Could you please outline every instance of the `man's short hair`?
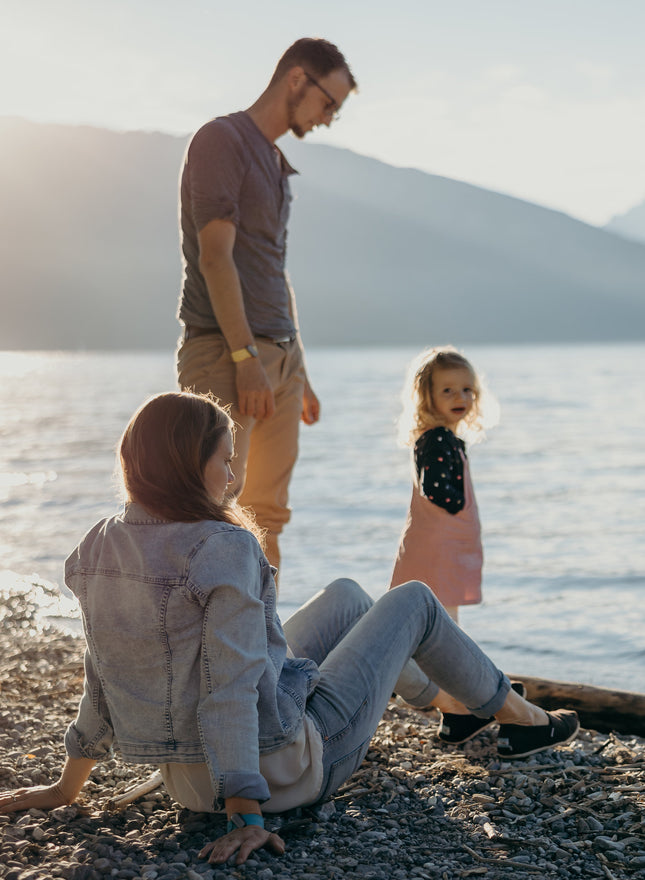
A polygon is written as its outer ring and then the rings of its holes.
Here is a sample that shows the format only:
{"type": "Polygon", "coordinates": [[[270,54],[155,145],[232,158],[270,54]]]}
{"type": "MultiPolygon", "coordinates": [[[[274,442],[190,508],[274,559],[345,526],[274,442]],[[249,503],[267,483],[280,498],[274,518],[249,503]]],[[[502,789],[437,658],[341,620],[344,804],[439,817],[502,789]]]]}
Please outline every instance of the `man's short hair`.
{"type": "Polygon", "coordinates": [[[284,77],[289,70],[296,66],[301,66],[308,72],[317,77],[323,77],[335,70],[342,69],[346,72],[352,90],[357,89],[357,83],[343,55],[335,45],[325,39],[317,38],[301,38],[289,47],[278,62],[270,82],[271,86],[284,77]]]}

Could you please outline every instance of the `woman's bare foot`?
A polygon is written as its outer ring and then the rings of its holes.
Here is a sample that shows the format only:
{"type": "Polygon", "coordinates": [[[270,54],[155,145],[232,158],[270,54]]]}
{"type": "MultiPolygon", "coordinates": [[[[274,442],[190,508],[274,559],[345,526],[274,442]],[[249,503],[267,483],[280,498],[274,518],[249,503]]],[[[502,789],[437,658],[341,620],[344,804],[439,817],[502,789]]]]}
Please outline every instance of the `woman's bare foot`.
{"type": "Polygon", "coordinates": [[[545,726],[550,723],[546,712],[539,707],[527,701],[512,689],[511,689],[501,710],[495,714],[496,720],[502,724],[509,724],[525,726],[545,726]]]}
{"type": "Polygon", "coordinates": [[[445,691],[440,689],[430,705],[438,709],[445,714],[466,715],[470,714],[469,710],[461,703],[445,691]]]}

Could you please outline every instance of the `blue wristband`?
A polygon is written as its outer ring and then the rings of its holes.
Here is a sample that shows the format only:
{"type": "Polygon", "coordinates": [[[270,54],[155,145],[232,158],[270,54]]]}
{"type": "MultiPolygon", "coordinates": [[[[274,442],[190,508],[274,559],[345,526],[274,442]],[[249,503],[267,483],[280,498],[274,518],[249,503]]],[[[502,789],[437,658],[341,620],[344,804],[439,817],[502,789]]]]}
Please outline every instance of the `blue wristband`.
{"type": "Polygon", "coordinates": [[[258,826],[264,828],[264,816],[257,814],[246,814],[234,813],[228,821],[227,826],[227,834],[235,829],[251,825],[258,826]]]}

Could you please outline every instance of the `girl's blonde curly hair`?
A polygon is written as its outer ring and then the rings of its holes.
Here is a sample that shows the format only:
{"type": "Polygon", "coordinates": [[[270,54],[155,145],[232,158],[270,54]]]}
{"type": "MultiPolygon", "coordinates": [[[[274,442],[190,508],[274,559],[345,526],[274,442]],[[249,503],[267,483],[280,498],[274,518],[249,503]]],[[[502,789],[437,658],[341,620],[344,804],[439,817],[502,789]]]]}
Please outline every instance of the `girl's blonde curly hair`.
{"type": "Polygon", "coordinates": [[[460,424],[458,433],[472,443],[484,438],[484,421],[482,409],[482,383],[475,370],[468,360],[451,345],[424,350],[410,365],[402,396],[403,410],[398,423],[400,442],[404,445],[412,446],[421,434],[441,424],[433,403],[432,392],[434,371],[444,369],[466,369],[472,377],[473,397],[473,405],[470,411],[460,424]]]}

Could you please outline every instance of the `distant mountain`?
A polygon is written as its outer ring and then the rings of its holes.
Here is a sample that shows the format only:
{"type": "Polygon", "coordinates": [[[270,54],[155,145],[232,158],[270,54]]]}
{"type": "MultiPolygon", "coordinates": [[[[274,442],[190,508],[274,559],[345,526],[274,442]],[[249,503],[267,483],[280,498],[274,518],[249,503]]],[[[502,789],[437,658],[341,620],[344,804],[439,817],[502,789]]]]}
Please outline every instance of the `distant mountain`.
{"type": "Polygon", "coordinates": [[[622,215],[617,215],[604,227],[607,231],[615,233],[636,241],[645,242],[645,200],[642,203],[634,207],[622,215]]]}
{"type": "Polygon", "coordinates": [[[122,134],[86,127],[39,125],[16,120],[0,120],[0,247],[2,319],[0,323],[0,348],[154,348],[171,346],[178,333],[174,317],[180,274],[177,238],[177,176],[185,140],[162,135],[135,133],[122,134]]]}
{"type": "MultiPolygon", "coordinates": [[[[626,240],[553,211],[452,180],[392,166],[341,149],[287,139],[281,146],[301,174],[292,180],[295,197],[289,234],[289,270],[296,289],[303,335],[308,344],[410,344],[525,341],[642,339],[645,335],[645,245],[626,240]]],[[[84,127],[40,125],[14,119],[0,119],[0,260],[2,266],[0,348],[173,348],[178,332],[175,315],[180,276],[176,202],[178,171],[187,140],[157,133],[120,133],[84,127]]]]}

